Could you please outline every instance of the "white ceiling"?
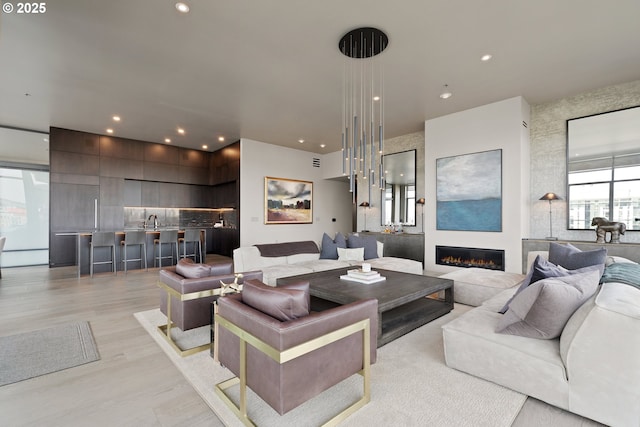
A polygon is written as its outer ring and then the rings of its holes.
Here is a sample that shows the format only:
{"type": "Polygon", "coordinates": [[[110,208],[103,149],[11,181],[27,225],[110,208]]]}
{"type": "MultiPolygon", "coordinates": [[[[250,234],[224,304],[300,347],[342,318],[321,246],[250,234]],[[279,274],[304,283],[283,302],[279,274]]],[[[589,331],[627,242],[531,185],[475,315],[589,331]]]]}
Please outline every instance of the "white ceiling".
{"type": "Polygon", "coordinates": [[[243,0],[190,0],[191,12],[185,16],[176,12],[173,0],[48,0],[44,14],[0,13],[0,125],[44,131],[53,126],[104,134],[107,127],[114,127],[116,136],[158,142],[169,136],[176,145],[198,148],[207,143],[211,150],[221,147],[216,137],[223,134],[229,142],[246,138],[322,153],[340,150],[342,71],[344,60],[336,45],[343,34],[358,26],[377,26],[389,35],[389,47],[379,57],[385,68],[385,136],[389,138],[422,130],[425,120],[519,95],[536,105],[604,86],[640,79],[640,0],[597,0],[406,0],[394,2],[377,0],[269,1],[243,0]],[[445,83],[454,94],[446,101],[439,98],[445,83]],[[489,52],[494,58],[485,64],[479,58],[489,52]],[[114,113],[122,116],[122,123],[112,123],[114,113]],[[177,135],[176,127],[186,128],[186,136],[177,135]]]}

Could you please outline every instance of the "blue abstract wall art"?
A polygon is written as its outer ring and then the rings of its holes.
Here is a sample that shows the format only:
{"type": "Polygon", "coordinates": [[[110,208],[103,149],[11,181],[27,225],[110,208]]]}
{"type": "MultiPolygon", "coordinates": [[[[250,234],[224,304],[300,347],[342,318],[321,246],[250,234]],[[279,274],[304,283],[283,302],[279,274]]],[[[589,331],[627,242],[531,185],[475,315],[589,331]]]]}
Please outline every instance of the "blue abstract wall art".
{"type": "Polygon", "coordinates": [[[438,230],[502,232],[502,149],[436,159],[437,202],[436,225],[438,230]]]}

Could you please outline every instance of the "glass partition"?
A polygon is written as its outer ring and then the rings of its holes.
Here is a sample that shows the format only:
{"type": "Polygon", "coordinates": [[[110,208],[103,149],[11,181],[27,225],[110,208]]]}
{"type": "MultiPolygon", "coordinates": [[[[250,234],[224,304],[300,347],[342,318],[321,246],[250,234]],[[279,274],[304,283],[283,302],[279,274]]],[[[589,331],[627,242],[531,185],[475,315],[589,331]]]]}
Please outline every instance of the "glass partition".
{"type": "Polygon", "coordinates": [[[3,267],[25,266],[47,264],[49,257],[48,229],[49,225],[49,172],[45,171],[11,168],[0,168],[0,236],[6,237],[6,242],[1,258],[3,267]]]}

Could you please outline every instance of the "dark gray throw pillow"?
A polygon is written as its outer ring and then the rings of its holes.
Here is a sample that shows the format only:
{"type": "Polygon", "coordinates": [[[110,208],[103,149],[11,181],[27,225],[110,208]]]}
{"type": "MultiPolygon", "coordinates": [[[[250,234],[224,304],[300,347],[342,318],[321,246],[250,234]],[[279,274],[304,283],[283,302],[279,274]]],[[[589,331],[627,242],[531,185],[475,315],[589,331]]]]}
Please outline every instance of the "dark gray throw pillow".
{"type": "Polygon", "coordinates": [[[347,248],[364,248],[364,260],[378,258],[377,249],[377,241],[375,237],[369,236],[364,236],[350,235],[347,241],[347,248]]]}
{"type": "Polygon", "coordinates": [[[532,284],[522,291],[511,303],[507,312],[500,318],[495,332],[539,339],[553,339],[560,336],[566,324],[575,311],[597,291],[600,275],[596,269],[589,272],[562,277],[547,278],[532,284]]]}
{"type": "Polygon", "coordinates": [[[338,258],[337,248],[347,248],[346,240],[342,233],[337,233],[335,239],[332,239],[324,232],[322,237],[320,259],[333,259],[337,260],[338,258]]]}
{"type": "Polygon", "coordinates": [[[572,270],[595,265],[602,265],[602,269],[604,270],[604,265],[606,261],[607,251],[605,247],[590,251],[582,251],[570,244],[562,244],[551,242],[549,248],[549,262],[567,269],[572,270]]]}

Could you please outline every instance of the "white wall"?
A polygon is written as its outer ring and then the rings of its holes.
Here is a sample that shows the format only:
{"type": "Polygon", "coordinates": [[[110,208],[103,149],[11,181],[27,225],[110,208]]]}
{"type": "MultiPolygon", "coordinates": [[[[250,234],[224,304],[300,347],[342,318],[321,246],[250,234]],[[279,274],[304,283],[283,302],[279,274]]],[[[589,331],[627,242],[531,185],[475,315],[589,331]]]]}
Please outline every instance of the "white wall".
{"type": "Polygon", "coordinates": [[[291,241],[312,240],[320,243],[324,231],[332,237],[338,231],[345,233],[351,230],[351,194],[348,190],[348,184],[343,180],[324,179],[336,176],[340,164],[335,164],[334,157],[339,159],[339,155],[333,154],[323,155],[269,144],[247,139],[241,139],[240,198],[240,246],[248,246],[258,243],[273,243],[291,241]],[[313,224],[264,224],[264,180],[266,176],[313,181],[313,224]],[[321,166],[317,168],[312,166],[313,158],[319,158],[321,166]]]}
{"type": "Polygon", "coordinates": [[[529,130],[522,124],[529,121],[529,105],[521,96],[506,100],[426,121],[425,126],[425,186],[426,190],[425,219],[425,270],[449,272],[455,268],[435,264],[435,245],[469,247],[505,250],[505,271],[520,273],[522,255],[521,240],[529,231],[529,130]],[[502,232],[476,232],[436,230],[436,159],[446,157],[491,150],[502,149],[502,232]]]}

